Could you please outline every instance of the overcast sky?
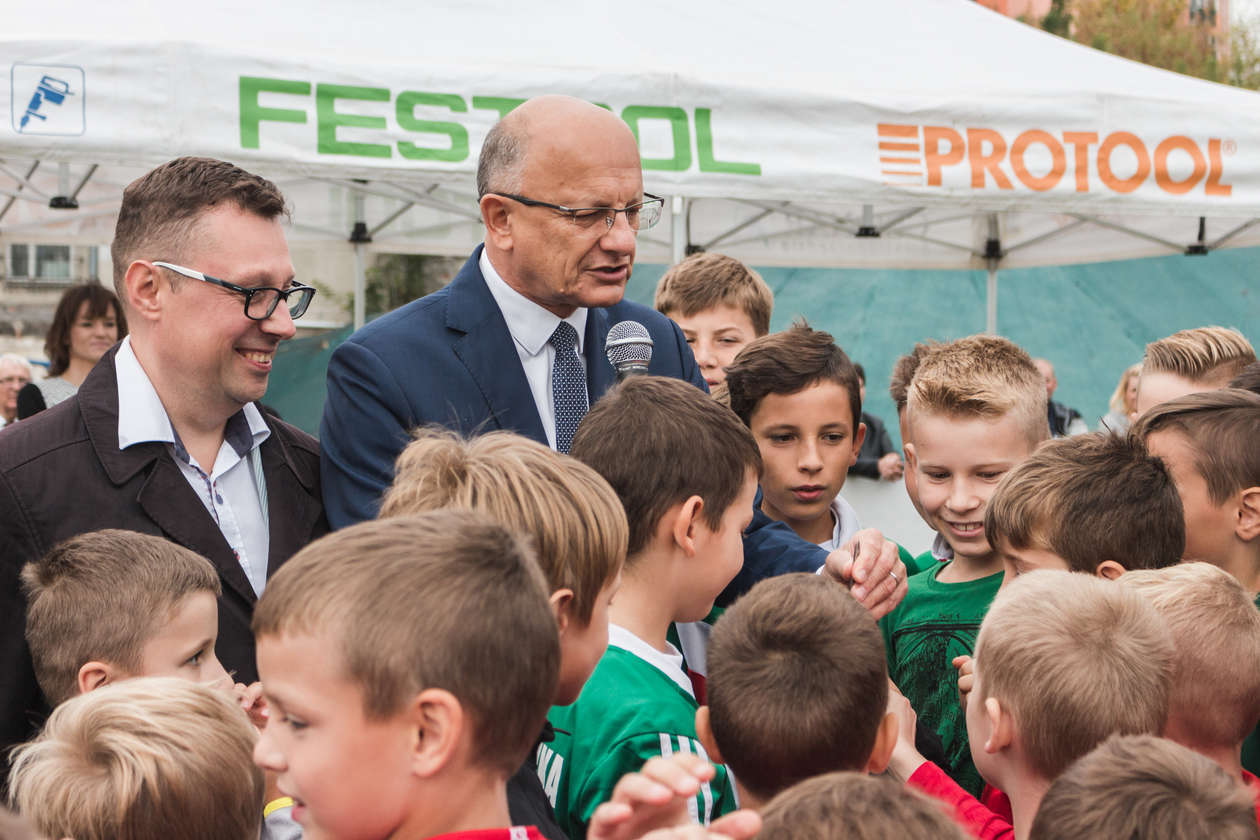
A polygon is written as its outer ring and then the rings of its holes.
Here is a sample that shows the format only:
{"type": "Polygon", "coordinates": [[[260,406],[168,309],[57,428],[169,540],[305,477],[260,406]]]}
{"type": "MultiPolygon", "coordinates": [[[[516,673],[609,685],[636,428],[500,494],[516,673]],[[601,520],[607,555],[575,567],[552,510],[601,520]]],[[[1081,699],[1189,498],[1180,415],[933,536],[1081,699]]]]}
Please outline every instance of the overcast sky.
{"type": "Polygon", "coordinates": [[[1260,16],[1260,0],[1233,0],[1230,4],[1230,9],[1231,23],[1241,22],[1244,20],[1254,20],[1260,16]]]}

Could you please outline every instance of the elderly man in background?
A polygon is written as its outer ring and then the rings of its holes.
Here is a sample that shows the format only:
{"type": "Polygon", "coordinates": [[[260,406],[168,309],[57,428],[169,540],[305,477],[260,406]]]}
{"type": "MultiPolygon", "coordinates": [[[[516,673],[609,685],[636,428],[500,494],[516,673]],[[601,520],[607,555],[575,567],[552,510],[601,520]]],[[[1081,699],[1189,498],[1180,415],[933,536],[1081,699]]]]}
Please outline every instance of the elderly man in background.
{"type": "Polygon", "coordinates": [[[22,388],[31,381],[31,368],[26,359],[19,355],[10,353],[0,356],[0,428],[15,422],[17,418],[17,397],[22,388]]]}

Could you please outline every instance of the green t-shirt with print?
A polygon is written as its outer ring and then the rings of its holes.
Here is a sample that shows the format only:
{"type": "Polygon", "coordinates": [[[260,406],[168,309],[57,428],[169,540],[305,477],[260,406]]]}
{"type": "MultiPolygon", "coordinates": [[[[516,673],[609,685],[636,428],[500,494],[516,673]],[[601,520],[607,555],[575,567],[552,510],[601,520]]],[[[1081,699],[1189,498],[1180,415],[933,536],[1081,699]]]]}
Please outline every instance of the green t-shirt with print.
{"type": "Polygon", "coordinates": [[[1003,580],[1002,572],[964,583],[942,583],[937,576],[949,563],[942,563],[936,570],[910,577],[908,593],[902,603],[880,623],[884,637],[890,677],[910,702],[921,722],[937,730],[949,764],[944,769],[965,789],[978,797],[984,784],[971,759],[966,730],[965,715],[959,703],[957,685],[957,671],[951,663],[956,656],[972,654],[980,625],[1003,580]]]}

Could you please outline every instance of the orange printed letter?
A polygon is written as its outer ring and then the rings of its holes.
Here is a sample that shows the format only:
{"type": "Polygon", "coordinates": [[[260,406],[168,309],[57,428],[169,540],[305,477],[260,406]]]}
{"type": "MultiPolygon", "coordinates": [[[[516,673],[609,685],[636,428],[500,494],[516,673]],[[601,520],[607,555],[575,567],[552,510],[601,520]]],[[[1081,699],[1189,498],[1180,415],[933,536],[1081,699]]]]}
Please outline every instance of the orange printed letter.
{"type": "Polygon", "coordinates": [[[1209,140],[1208,147],[1208,152],[1210,167],[1207,181],[1205,185],[1205,195],[1228,196],[1232,194],[1232,185],[1219,183],[1223,173],[1221,149],[1221,140],[1214,138],[1209,140]]]}
{"type": "Polygon", "coordinates": [[[1207,162],[1198,146],[1191,138],[1179,135],[1167,138],[1158,144],[1154,152],[1153,159],[1156,184],[1166,192],[1177,195],[1189,193],[1207,173],[1207,162]],[[1187,179],[1182,181],[1173,180],[1168,169],[1168,156],[1174,149],[1181,149],[1189,154],[1193,162],[1193,171],[1187,179]]]}
{"type": "Polygon", "coordinates": [[[1075,159],[1075,179],[1077,192],[1088,192],[1088,146],[1098,142],[1098,134],[1094,132],[1064,132],[1063,139],[1065,143],[1072,145],[1075,159]]]}
{"type": "Polygon", "coordinates": [[[1050,134],[1041,130],[1030,130],[1022,133],[1016,138],[1011,148],[1011,166],[1017,178],[1028,187],[1036,191],[1047,191],[1057,185],[1066,171],[1066,158],[1063,146],[1050,134]],[[1034,143],[1040,143],[1047,147],[1051,156],[1051,170],[1044,176],[1036,177],[1025,166],[1024,156],[1029,146],[1034,143]]]}
{"type": "Polygon", "coordinates": [[[1151,168],[1149,153],[1140,139],[1130,132],[1116,132],[1107,136],[1099,148],[1097,158],[1097,166],[1100,178],[1105,185],[1114,191],[1122,193],[1130,193],[1137,189],[1149,176],[1151,168]],[[1112,170],[1110,160],[1112,152],[1120,145],[1127,145],[1132,149],[1137,159],[1137,168],[1134,174],[1126,179],[1118,179],[1112,170]]]}
{"type": "Polygon", "coordinates": [[[927,185],[932,186],[942,186],[941,170],[943,166],[955,165],[963,160],[965,149],[963,138],[956,130],[946,127],[925,126],[923,130],[924,146],[924,157],[927,170],[927,185]],[[948,152],[940,151],[941,141],[946,141],[950,144],[948,152]]]}
{"type": "Polygon", "coordinates": [[[1000,168],[1000,164],[1006,152],[1006,143],[1000,133],[991,129],[967,128],[967,147],[971,170],[971,186],[976,189],[983,189],[986,185],[985,173],[990,174],[999,189],[1007,190],[1014,189],[1011,181],[1000,168]],[[988,154],[983,151],[983,143],[988,143],[990,147],[988,154]]]}

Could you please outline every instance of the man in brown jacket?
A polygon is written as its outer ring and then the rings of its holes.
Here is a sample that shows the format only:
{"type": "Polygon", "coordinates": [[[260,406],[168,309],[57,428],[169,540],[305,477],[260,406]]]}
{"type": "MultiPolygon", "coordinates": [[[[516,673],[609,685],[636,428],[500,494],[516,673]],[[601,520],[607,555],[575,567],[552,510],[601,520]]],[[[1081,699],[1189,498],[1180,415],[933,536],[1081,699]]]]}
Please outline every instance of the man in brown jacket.
{"type": "Polygon", "coordinates": [[[318,443],[305,433],[259,411],[277,346],[295,333],[294,320],[304,312],[315,290],[297,283],[280,221],[285,201],[275,185],[223,161],[185,157],[162,165],[128,186],[124,194],[112,247],[115,286],[132,331],[95,366],[76,396],[0,434],[0,747],[24,740],[39,723],[42,704],[23,634],[25,606],[18,578],[21,567],[69,536],[108,527],[161,535],[210,559],[221,575],[217,656],[240,682],[257,679],[250,622],[253,606],[269,575],[304,544],[328,531],[320,500],[318,443]]]}

